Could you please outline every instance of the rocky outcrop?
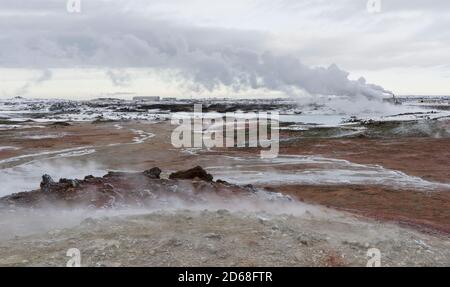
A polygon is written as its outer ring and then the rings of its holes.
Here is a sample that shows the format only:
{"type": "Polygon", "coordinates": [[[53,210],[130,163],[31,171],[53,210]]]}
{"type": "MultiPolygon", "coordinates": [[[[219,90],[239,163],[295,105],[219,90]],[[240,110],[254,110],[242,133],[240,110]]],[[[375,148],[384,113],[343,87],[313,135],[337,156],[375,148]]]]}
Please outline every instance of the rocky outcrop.
{"type": "Polygon", "coordinates": [[[41,190],[45,192],[49,190],[55,183],[51,176],[47,174],[44,174],[42,177],[42,182],[41,180],[40,186],[41,190]]]}
{"type": "Polygon", "coordinates": [[[49,107],[49,111],[56,113],[72,113],[79,112],[79,106],[80,104],[78,103],[67,101],[63,102],[58,102],[53,104],[49,107]]]}
{"type": "Polygon", "coordinates": [[[20,207],[41,207],[54,206],[103,208],[133,206],[143,206],[154,203],[159,200],[164,201],[171,198],[193,202],[203,200],[203,195],[212,193],[222,196],[228,196],[238,193],[245,193],[250,194],[255,191],[246,187],[237,186],[220,180],[214,183],[212,174],[207,173],[202,167],[198,166],[192,169],[172,173],[168,179],[160,179],[161,169],[155,167],[142,172],[109,172],[101,178],[89,175],[82,179],[61,179],[57,182],[53,180],[51,176],[46,174],[42,178],[40,189],[32,191],[13,194],[0,199],[0,208],[5,207],[9,208],[20,207]]]}
{"type": "Polygon", "coordinates": [[[194,167],[194,168],[182,171],[175,172],[171,174],[170,174],[169,178],[172,179],[188,180],[192,180],[196,179],[205,181],[209,182],[213,180],[213,176],[201,167],[199,166],[194,167]]]}
{"type": "Polygon", "coordinates": [[[144,171],[144,175],[145,175],[150,178],[159,179],[160,177],[160,175],[162,171],[158,167],[154,167],[154,168],[144,171]]]}

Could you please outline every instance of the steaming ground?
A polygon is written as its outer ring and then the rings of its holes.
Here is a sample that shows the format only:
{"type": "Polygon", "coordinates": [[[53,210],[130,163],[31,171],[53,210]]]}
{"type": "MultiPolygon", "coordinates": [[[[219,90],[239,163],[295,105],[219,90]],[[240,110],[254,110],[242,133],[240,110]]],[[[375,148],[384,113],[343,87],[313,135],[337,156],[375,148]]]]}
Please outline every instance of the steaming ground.
{"type": "Polygon", "coordinates": [[[340,265],[365,266],[367,249],[374,247],[382,251],[382,265],[399,266],[448,266],[450,259],[448,233],[425,232],[398,224],[397,210],[420,226],[430,220],[442,227],[448,226],[447,206],[448,180],[448,122],[444,120],[426,121],[418,124],[407,122],[357,127],[338,124],[344,119],[338,115],[291,115],[285,117],[295,120],[281,131],[281,157],[270,162],[259,159],[252,149],[232,151],[192,149],[174,149],[170,143],[171,124],[164,122],[116,121],[73,123],[69,126],[54,126],[49,123],[21,123],[32,127],[5,130],[0,136],[0,195],[38,188],[42,174],[47,173],[56,178],[82,178],[87,175],[101,176],[109,170],[141,171],[157,165],[163,170],[162,178],[172,171],[202,165],[218,179],[224,179],[236,184],[253,184],[259,191],[251,196],[226,199],[210,196],[194,202],[160,198],[153,206],[111,210],[52,208],[38,210],[6,208],[0,213],[0,265],[64,266],[67,260],[66,251],[70,248],[79,248],[82,254],[82,264],[86,266],[175,266],[234,265],[321,266],[340,265]],[[401,201],[418,203],[411,207],[402,203],[388,211],[395,216],[389,222],[377,221],[356,215],[359,206],[380,212],[391,203],[375,204],[377,199],[401,193],[401,201]],[[266,187],[297,195],[292,197],[264,191],[266,187]],[[353,212],[340,211],[314,204],[325,202],[314,195],[330,199],[322,204],[353,212]],[[347,194],[348,190],[359,193],[356,203],[347,194]],[[314,199],[305,203],[296,198],[314,199]],[[350,133],[343,136],[341,128],[350,133]],[[415,196],[408,201],[408,193],[415,196]],[[311,121],[319,122],[317,128],[311,121]],[[310,189],[315,193],[307,196],[310,189]]]}
{"type": "MultiPolygon", "coordinates": [[[[69,248],[78,248],[81,253],[81,266],[365,266],[368,260],[367,253],[369,248],[378,248],[381,252],[382,266],[448,266],[448,259],[450,255],[450,243],[446,238],[434,237],[389,224],[381,224],[333,212],[317,212],[314,207],[310,213],[302,206],[295,216],[288,212],[279,215],[279,205],[266,206],[264,212],[253,211],[247,208],[243,211],[236,208],[231,212],[225,209],[216,210],[213,206],[207,204],[198,208],[209,208],[202,211],[190,208],[189,210],[180,209],[149,212],[137,211],[124,211],[121,216],[109,211],[99,218],[89,218],[70,228],[58,228],[32,236],[21,236],[11,240],[0,240],[0,266],[65,266],[68,259],[65,254],[69,248]]],[[[81,218],[78,212],[62,214],[71,220],[81,218]]],[[[42,216],[53,214],[49,211],[42,216]]],[[[247,202],[242,202],[243,208],[247,202]]]]}
{"type": "MultiPolygon", "coordinates": [[[[201,197],[195,197],[195,200],[178,198],[172,195],[156,197],[152,202],[141,207],[138,205],[125,208],[103,209],[87,208],[69,209],[63,206],[55,206],[48,202],[49,207],[40,209],[11,208],[2,211],[1,216],[2,232],[0,239],[10,239],[16,236],[20,236],[49,231],[55,228],[63,228],[76,226],[84,220],[88,218],[100,218],[120,215],[122,216],[132,214],[144,214],[162,211],[174,211],[187,209],[196,211],[225,209],[234,212],[267,212],[270,214],[288,213],[294,216],[302,216],[306,214],[312,214],[323,217],[336,212],[317,206],[307,204],[293,200],[291,197],[276,193],[271,193],[260,190],[249,195],[235,196],[227,198],[213,194],[202,194],[201,197]]],[[[184,190],[180,190],[176,192],[180,194],[189,192],[184,190]]]]}
{"type": "MultiPolygon", "coordinates": [[[[376,242],[381,247],[392,248],[395,236],[403,231],[393,226],[384,227],[383,234],[389,233],[391,238],[381,238],[376,236],[377,223],[360,220],[350,215],[322,207],[302,203],[280,194],[260,191],[253,194],[226,199],[212,194],[194,202],[179,200],[172,197],[158,198],[153,207],[105,210],[53,208],[34,210],[26,209],[11,209],[1,213],[0,266],[64,266],[66,261],[65,252],[70,248],[81,249],[84,266],[185,266],[220,265],[226,266],[277,265],[283,266],[292,265],[316,266],[329,265],[363,265],[366,260],[364,250],[376,242]],[[332,224],[335,230],[317,230],[318,225],[323,228],[332,224]],[[282,251],[290,248],[289,257],[282,251]],[[342,228],[346,228],[346,236],[342,237],[342,228]]],[[[440,241],[412,233],[416,241],[435,245],[433,251],[445,258],[440,241]]],[[[406,252],[394,260],[404,260],[403,264],[408,264],[406,252]]],[[[410,248],[417,249],[424,248],[410,240],[410,248]]]]}
{"type": "Polygon", "coordinates": [[[70,248],[78,248],[81,252],[83,266],[274,266],[365,266],[367,259],[367,250],[374,247],[381,249],[383,266],[423,266],[432,265],[447,266],[450,253],[450,242],[444,237],[426,235],[390,224],[383,224],[322,207],[302,203],[281,195],[276,195],[260,192],[251,197],[244,197],[225,200],[213,197],[206,197],[200,202],[188,202],[160,199],[159,208],[142,208],[111,210],[60,209],[24,210],[11,210],[1,214],[0,266],[63,266],[67,263],[66,251],[70,248]]]}

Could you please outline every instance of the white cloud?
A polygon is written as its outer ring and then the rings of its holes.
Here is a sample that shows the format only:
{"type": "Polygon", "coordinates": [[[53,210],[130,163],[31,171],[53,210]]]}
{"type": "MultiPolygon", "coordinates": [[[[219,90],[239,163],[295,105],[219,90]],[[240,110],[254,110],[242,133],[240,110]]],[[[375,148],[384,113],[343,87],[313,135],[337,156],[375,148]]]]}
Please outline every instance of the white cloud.
{"type": "MultiPolygon", "coordinates": [[[[133,88],[133,82],[124,69],[135,68],[177,72],[177,80],[184,79],[203,89],[211,90],[226,86],[236,90],[251,88],[265,88],[288,93],[301,88],[311,93],[362,94],[371,96],[377,93],[379,87],[347,80],[347,73],[338,69],[333,63],[352,71],[368,71],[372,76],[386,70],[415,68],[428,69],[438,78],[446,77],[437,71],[449,71],[441,64],[450,62],[450,33],[447,28],[450,22],[448,1],[383,1],[382,13],[375,15],[366,13],[364,0],[316,1],[233,1],[214,3],[204,0],[188,1],[104,1],[98,0],[82,1],[82,14],[69,14],[65,9],[65,4],[58,0],[32,1],[0,0],[0,30],[0,68],[63,69],[87,68],[104,69],[104,74],[117,87],[125,86],[133,88]]],[[[377,76],[380,83],[389,83],[388,88],[405,91],[405,87],[377,76]]],[[[450,92],[450,87],[441,86],[440,90],[450,92]]]]}

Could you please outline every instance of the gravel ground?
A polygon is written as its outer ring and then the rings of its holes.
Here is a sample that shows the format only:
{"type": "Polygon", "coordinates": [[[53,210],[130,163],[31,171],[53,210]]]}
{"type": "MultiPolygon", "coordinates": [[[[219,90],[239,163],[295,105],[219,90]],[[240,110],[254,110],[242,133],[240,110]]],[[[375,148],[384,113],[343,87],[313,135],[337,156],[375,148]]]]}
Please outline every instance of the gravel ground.
{"type": "Polygon", "coordinates": [[[425,234],[386,223],[382,224],[343,213],[336,213],[317,216],[307,212],[302,216],[235,211],[220,209],[199,211],[191,210],[159,211],[135,215],[121,215],[97,218],[87,218],[78,225],[63,229],[54,229],[47,232],[0,241],[0,266],[65,266],[70,257],[66,256],[67,249],[77,248],[81,251],[81,266],[366,266],[368,259],[367,253],[370,248],[378,248],[381,253],[381,266],[450,266],[450,242],[448,238],[425,234]]]}

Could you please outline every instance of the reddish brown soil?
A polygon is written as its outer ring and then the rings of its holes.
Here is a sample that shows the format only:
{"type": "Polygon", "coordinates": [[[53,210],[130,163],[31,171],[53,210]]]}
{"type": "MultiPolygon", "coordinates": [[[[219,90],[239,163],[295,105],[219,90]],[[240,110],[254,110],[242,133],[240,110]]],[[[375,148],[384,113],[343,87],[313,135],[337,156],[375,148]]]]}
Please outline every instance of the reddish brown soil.
{"type": "Polygon", "coordinates": [[[46,150],[57,150],[90,145],[104,145],[112,143],[124,143],[131,142],[135,135],[127,129],[115,129],[112,125],[107,123],[103,124],[75,123],[70,126],[65,127],[48,125],[46,128],[32,129],[24,129],[19,132],[14,130],[3,131],[0,137],[0,146],[13,146],[19,148],[18,150],[6,150],[0,151],[0,160],[11,157],[26,154],[37,153],[46,150]],[[44,135],[49,133],[53,134],[64,133],[63,137],[54,138],[32,139],[22,137],[20,133],[28,133],[44,135]]]}
{"type": "Polygon", "coordinates": [[[342,210],[348,211],[376,219],[392,221],[426,231],[438,231],[443,233],[450,234],[450,193],[445,191],[441,192],[422,192],[411,190],[394,190],[376,186],[341,185],[339,186],[292,186],[283,186],[269,189],[291,195],[300,200],[311,203],[315,203],[342,210]]]}
{"type": "MultiPolygon", "coordinates": [[[[450,235],[450,191],[446,190],[429,192],[410,190],[395,190],[379,186],[363,186],[341,185],[339,186],[286,186],[276,187],[277,191],[293,195],[301,200],[324,205],[338,209],[345,210],[373,218],[392,221],[417,228],[443,232],[450,235]]],[[[280,153],[287,154],[313,154],[333,158],[344,159],[355,163],[380,165],[386,168],[397,170],[432,181],[450,182],[450,139],[419,138],[379,139],[354,138],[350,139],[302,139],[290,144],[281,145],[280,153]]],[[[293,135],[284,134],[285,138],[293,135]]]]}
{"type": "MultiPolygon", "coordinates": [[[[444,182],[450,182],[450,139],[446,138],[441,139],[429,138],[410,138],[388,139],[375,139],[354,138],[350,139],[302,139],[292,144],[287,145],[282,143],[280,153],[285,154],[309,154],[322,155],[328,157],[348,160],[355,163],[366,164],[376,164],[381,165],[386,168],[397,170],[428,180],[444,182]]],[[[285,137],[290,136],[285,133],[285,137]]]]}
{"type": "MultiPolygon", "coordinates": [[[[326,157],[344,159],[356,163],[381,165],[386,168],[397,170],[428,180],[450,183],[450,139],[419,138],[374,139],[360,138],[343,139],[299,138],[295,133],[281,132],[280,138],[298,138],[294,141],[281,142],[280,154],[320,155],[326,157]]],[[[394,190],[379,186],[362,186],[341,185],[337,186],[282,186],[271,189],[293,195],[302,200],[352,212],[374,218],[402,223],[421,229],[425,228],[450,234],[450,191],[437,191],[429,193],[412,190],[394,190]]],[[[120,130],[115,129],[112,124],[87,124],[77,124],[67,127],[48,128],[47,132],[62,132],[67,133],[66,137],[54,139],[28,140],[22,139],[11,132],[10,136],[4,133],[0,135],[0,146],[14,146],[22,148],[16,151],[9,150],[0,152],[0,159],[12,156],[48,150],[61,149],[89,145],[103,145],[111,143],[130,143],[135,135],[127,128],[120,130]]],[[[132,164],[134,168],[143,170],[151,166],[157,166],[170,170],[179,170],[197,165],[204,155],[187,155],[172,147],[170,143],[170,132],[174,129],[168,122],[154,125],[146,125],[147,130],[157,135],[152,140],[142,144],[117,148],[114,152],[114,157],[122,159],[124,163],[132,164]]],[[[256,149],[218,149],[214,152],[208,152],[208,160],[219,161],[224,154],[242,155],[247,153],[256,154],[260,152],[256,149]]],[[[138,123],[124,123],[124,126],[135,127],[138,123]]]]}

